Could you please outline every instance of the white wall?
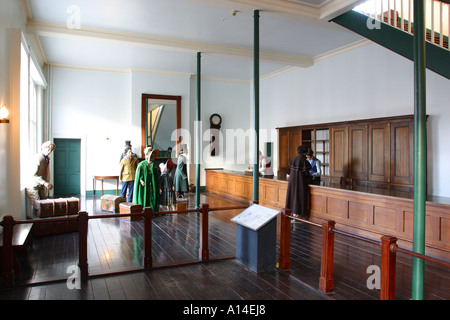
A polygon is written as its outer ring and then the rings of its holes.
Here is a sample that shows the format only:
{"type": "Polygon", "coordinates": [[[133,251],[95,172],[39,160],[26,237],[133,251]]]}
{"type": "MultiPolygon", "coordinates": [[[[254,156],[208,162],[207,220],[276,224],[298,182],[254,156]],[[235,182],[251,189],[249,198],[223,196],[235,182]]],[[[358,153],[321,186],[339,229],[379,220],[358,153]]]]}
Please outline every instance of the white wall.
{"type": "MultiPolygon", "coordinates": [[[[130,137],[131,120],[130,75],[126,73],[104,72],[59,68],[53,68],[52,81],[52,95],[53,117],[52,122],[54,138],[68,138],[81,139],[81,192],[83,193],[87,190],[92,190],[92,175],[118,175],[120,155],[123,151],[125,143],[130,137]]],[[[115,182],[105,181],[105,189],[115,189],[115,182]]]]}
{"type": "MultiPolygon", "coordinates": [[[[304,69],[298,69],[261,81],[261,128],[269,128],[381,117],[414,114],[414,79],[412,62],[376,44],[370,44],[317,62],[314,66],[304,69]]],[[[450,170],[447,164],[450,154],[447,141],[450,137],[450,114],[449,103],[450,99],[449,80],[428,70],[427,75],[427,88],[428,140],[428,194],[450,197],[450,170]]],[[[278,148],[276,140],[274,151],[278,148]]],[[[278,164],[275,158],[275,169],[278,164]]]]}
{"type": "MultiPolygon", "coordinates": [[[[141,93],[173,95],[180,95],[182,103],[182,127],[190,134],[183,137],[188,146],[190,163],[189,170],[189,181],[195,184],[195,177],[194,122],[196,118],[196,80],[187,75],[176,75],[141,72],[119,73],[89,70],[81,70],[65,68],[53,68],[52,77],[53,132],[54,138],[74,138],[81,139],[81,170],[82,174],[81,193],[92,190],[92,175],[118,175],[118,160],[123,148],[125,140],[131,140],[134,152],[140,155],[141,149],[141,93]]],[[[242,170],[247,167],[248,163],[227,162],[223,151],[216,157],[210,157],[207,151],[209,143],[207,131],[209,127],[209,118],[212,113],[220,113],[223,118],[222,131],[225,137],[227,129],[241,128],[245,131],[249,129],[249,83],[226,81],[202,80],[202,130],[201,185],[205,185],[204,167],[221,167],[232,170],[242,170]]],[[[236,145],[232,153],[246,154],[246,148],[236,145]]],[[[115,181],[105,181],[105,189],[115,189],[115,181]]]]}
{"type": "MultiPolygon", "coordinates": [[[[202,168],[223,168],[226,170],[236,170],[243,171],[249,164],[248,156],[240,160],[240,155],[248,155],[248,143],[239,143],[238,138],[235,136],[241,132],[247,132],[250,128],[250,84],[246,82],[237,82],[212,81],[202,80],[201,85],[201,106],[203,134],[202,137],[202,168]],[[220,133],[222,140],[222,144],[219,149],[219,153],[215,156],[211,158],[210,151],[210,136],[209,132],[210,126],[209,118],[214,113],[218,113],[222,118],[220,133]]],[[[205,185],[203,177],[200,184],[205,185]]]]}
{"type": "Polygon", "coordinates": [[[5,105],[8,109],[10,113],[10,124],[0,124],[0,182],[0,215],[12,215],[17,219],[21,219],[25,217],[25,213],[24,190],[21,189],[20,182],[20,146],[20,65],[21,33],[25,25],[25,20],[22,14],[19,1],[4,0],[0,0],[0,105],[5,105]]]}

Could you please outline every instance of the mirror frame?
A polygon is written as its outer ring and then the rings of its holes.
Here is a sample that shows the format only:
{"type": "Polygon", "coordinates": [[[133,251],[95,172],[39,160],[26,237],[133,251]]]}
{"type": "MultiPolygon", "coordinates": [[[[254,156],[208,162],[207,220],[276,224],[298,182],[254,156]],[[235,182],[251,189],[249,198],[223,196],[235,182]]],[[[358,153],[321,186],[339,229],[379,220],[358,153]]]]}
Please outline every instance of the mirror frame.
{"type": "Polygon", "coordinates": [[[142,158],[145,158],[144,151],[146,144],[146,126],[147,116],[146,111],[147,103],[147,99],[155,99],[172,100],[176,101],[176,128],[175,128],[178,132],[176,143],[176,155],[180,154],[179,153],[179,146],[181,137],[179,133],[181,128],[181,96],[166,95],[156,94],[147,94],[143,93],[141,100],[141,138],[142,136],[141,152],[142,158]]]}

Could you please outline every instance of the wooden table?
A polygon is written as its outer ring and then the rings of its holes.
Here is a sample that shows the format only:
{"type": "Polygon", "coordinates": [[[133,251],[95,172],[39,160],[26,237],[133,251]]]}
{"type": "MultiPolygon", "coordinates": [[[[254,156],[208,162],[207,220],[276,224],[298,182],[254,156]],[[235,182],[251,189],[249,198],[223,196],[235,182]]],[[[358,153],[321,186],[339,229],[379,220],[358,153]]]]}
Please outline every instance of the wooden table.
{"type": "Polygon", "coordinates": [[[94,176],[93,179],[93,193],[95,196],[96,184],[96,180],[101,180],[102,186],[102,196],[104,192],[103,187],[103,181],[106,180],[116,180],[116,195],[118,195],[118,194],[119,176],[94,176]]]}

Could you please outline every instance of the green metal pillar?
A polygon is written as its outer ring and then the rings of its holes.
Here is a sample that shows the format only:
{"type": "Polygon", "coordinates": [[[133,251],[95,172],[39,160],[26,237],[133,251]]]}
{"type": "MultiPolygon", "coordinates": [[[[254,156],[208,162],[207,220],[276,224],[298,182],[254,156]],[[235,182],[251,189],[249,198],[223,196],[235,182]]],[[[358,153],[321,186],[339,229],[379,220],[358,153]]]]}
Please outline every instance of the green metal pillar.
{"type": "MultiPolygon", "coordinates": [[[[426,122],[426,63],[425,40],[425,0],[414,0],[414,76],[415,90],[414,131],[415,138],[414,141],[414,218],[413,241],[413,251],[418,253],[425,254],[425,212],[427,169],[427,145],[426,122]]],[[[422,300],[424,288],[424,261],[419,258],[413,258],[412,283],[412,300],[422,300]]]]}
{"type": "Polygon", "coordinates": [[[253,176],[253,201],[259,201],[259,16],[259,10],[254,10],[254,132],[255,136],[254,147],[254,153],[253,176]]]}
{"type": "Polygon", "coordinates": [[[196,198],[195,202],[196,204],[196,208],[200,208],[200,173],[201,141],[201,124],[200,126],[201,120],[201,53],[197,51],[197,106],[196,121],[197,121],[196,128],[196,138],[197,142],[196,155],[196,198]]]}

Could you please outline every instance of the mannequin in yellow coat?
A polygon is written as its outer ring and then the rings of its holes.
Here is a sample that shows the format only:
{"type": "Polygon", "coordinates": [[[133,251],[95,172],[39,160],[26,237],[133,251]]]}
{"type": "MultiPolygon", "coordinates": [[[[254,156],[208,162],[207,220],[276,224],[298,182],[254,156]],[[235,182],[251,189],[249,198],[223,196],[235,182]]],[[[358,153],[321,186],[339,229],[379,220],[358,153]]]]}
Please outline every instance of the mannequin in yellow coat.
{"type": "Polygon", "coordinates": [[[137,158],[133,156],[131,148],[126,148],[125,151],[126,156],[122,158],[120,164],[120,168],[119,179],[122,183],[121,196],[128,199],[126,200],[132,203],[134,186],[136,171],[138,164],[137,158]],[[127,195],[127,190],[128,192],[128,198],[127,195]]]}

